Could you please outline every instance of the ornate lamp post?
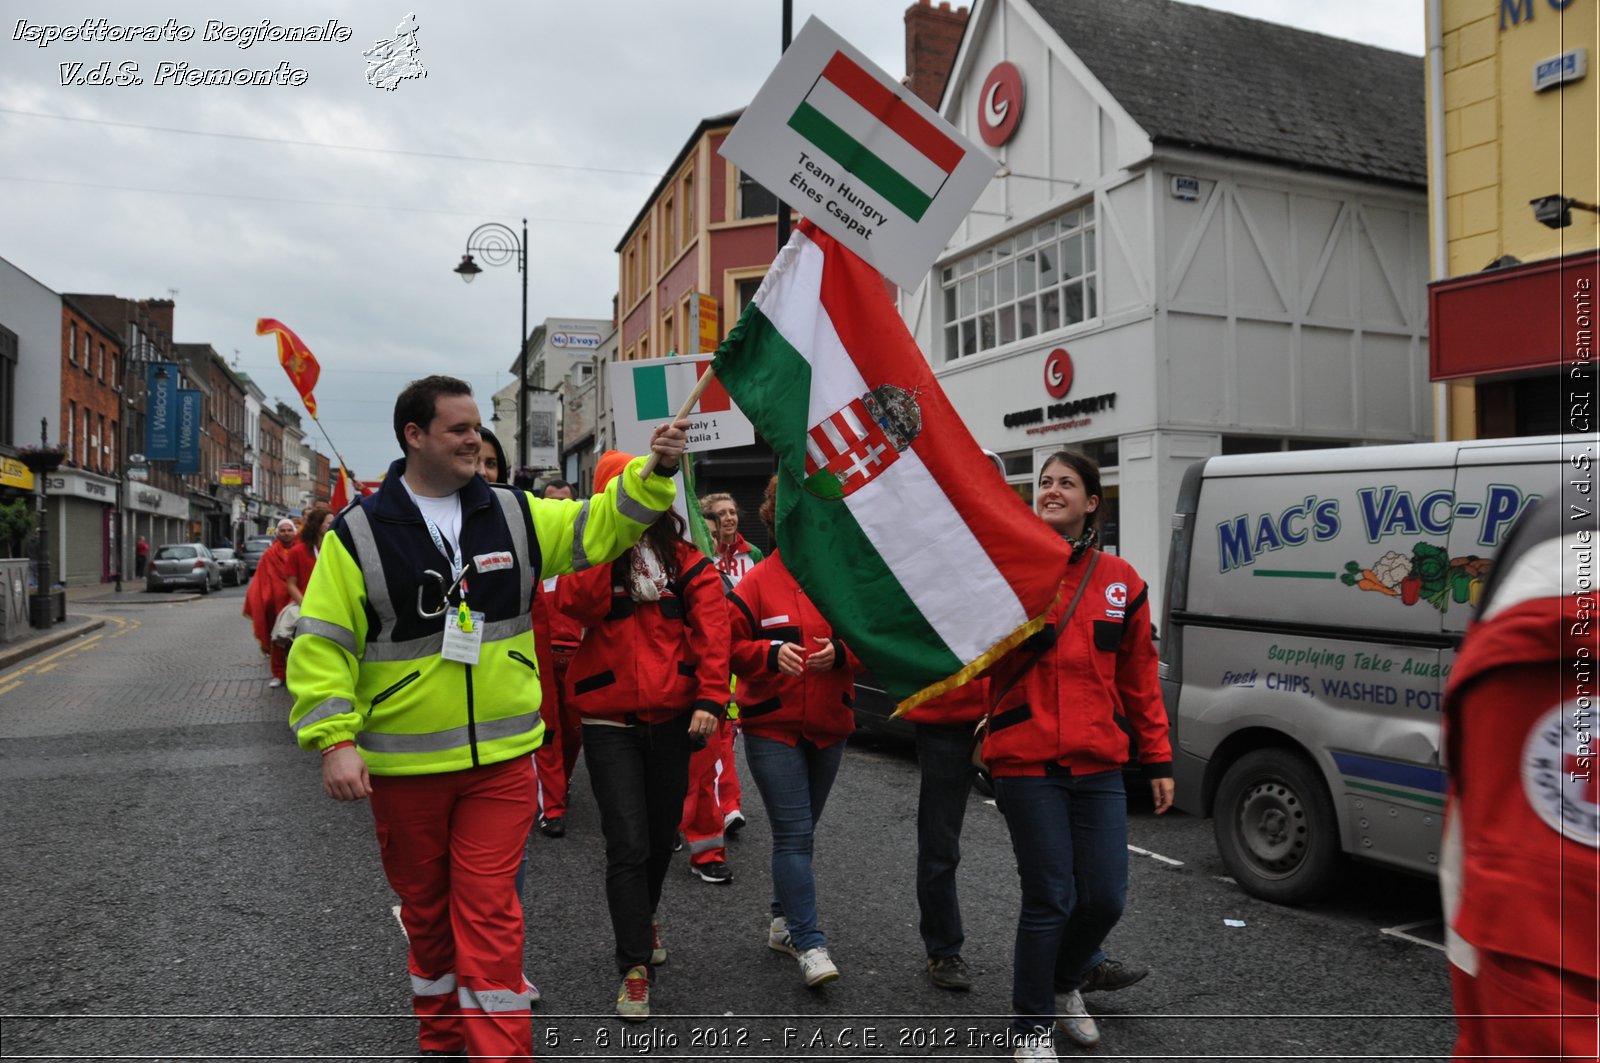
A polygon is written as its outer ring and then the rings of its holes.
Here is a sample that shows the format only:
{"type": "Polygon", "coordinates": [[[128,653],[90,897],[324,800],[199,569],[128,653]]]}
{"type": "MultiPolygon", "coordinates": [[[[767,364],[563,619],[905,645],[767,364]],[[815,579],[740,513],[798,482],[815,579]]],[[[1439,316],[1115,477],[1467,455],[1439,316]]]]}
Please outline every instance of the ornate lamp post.
{"type": "Polygon", "coordinates": [[[517,445],[519,467],[527,465],[527,428],[526,405],[527,364],[527,287],[528,283],[527,254],[528,243],[526,218],[523,218],[520,242],[516,232],[506,225],[496,222],[484,223],[473,230],[469,235],[461,261],[453,270],[469,285],[482,270],[475,262],[473,252],[477,252],[489,265],[500,266],[514,261],[521,276],[521,330],[519,337],[517,413],[518,418],[517,445]]]}
{"type": "Polygon", "coordinates": [[[64,451],[49,444],[47,419],[41,418],[40,446],[36,449],[25,449],[19,455],[19,460],[34,474],[37,497],[37,538],[33,563],[37,590],[31,602],[30,624],[38,628],[48,628],[60,618],[56,607],[57,595],[54,590],[49,556],[45,478],[60,467],[64,458],[64,451]]]}

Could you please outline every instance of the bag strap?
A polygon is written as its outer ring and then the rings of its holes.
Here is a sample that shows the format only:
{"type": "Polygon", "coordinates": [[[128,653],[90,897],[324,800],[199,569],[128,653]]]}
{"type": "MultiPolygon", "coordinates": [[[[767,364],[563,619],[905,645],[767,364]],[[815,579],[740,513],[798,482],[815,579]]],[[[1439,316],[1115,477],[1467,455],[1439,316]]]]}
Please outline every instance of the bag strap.
{"type": "MultiPolygon", "coordinates": [[[[1034,651],[1028,663],[1016,670],[1001,688],[990,696],[991,706],[996,705],[1037,662],[1060,637],[1090,582],[1102,551],[1095,550],[1089,557],[1082,579],[1063,613],[1052,629],[1054,637],[1034,651]]],[[[976,731],[986,733],[993,707],[979,721],[976,731]]]]}

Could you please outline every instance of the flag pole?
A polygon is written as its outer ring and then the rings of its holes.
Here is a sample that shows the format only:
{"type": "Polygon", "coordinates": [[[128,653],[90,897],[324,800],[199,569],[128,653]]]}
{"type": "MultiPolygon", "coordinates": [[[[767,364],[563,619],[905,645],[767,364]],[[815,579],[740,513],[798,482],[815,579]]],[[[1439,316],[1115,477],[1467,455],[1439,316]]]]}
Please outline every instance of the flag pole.
{"type": "Polygon", "coordinates": [[[348,474],[350,468],[345,461],[318,418],[314,414],[310,417],[317,426],[333,451],[335,457],[338,461],[341,469],[348,474]]]}
{"type": "MultiPolygon", "coordinates": [[[[715,369],[709,366],[700,378],[672,419],[672,423],[685,419],[700,400],[704,392],[715,379],[715,369]]],[[[640,479],[646,479],[651,475],[658,463],[658,456],[652,449],[640,474],[640,479]]]]}

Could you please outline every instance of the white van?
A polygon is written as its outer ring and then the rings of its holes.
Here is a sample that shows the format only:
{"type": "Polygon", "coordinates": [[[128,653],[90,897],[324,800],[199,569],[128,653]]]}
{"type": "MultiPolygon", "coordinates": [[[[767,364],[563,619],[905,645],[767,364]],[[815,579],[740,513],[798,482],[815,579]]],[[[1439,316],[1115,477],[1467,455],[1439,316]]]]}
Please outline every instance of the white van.
{"type": "Polygon", "coordinates": [[[1583,442],[1541,437],[1214,457],[1187,469],[1174,519],[1161,650],[1162,687],[1174,737],[1177,808],[1195,815],[1213,815],[1219,852],[1238,884],[1255,896],[1285,904],[1310,899],[1333,885],[1345,854],[1421,873],[1436,872],[1445,784],[1440,757],[1441,694],[1493,557],[1512,524],[1534,498],[1555,492],[1565,473],[1587,477],[1591,456],[1583,442]]]}

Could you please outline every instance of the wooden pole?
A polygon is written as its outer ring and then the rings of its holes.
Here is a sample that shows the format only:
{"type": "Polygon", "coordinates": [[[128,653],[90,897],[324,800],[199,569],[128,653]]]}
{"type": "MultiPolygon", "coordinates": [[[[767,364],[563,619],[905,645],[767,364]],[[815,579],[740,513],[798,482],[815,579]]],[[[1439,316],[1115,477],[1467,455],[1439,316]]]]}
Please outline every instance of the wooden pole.
{"type": "MultiPolygon", "coordinates": [[[[685,419],[700,400],[704,392],[715,379],[715,370],[708,366],[707,370],[699,379],[696,384],[672,419],[673,423],[685,419]]],[[[657,453],[652,450],[640,475],[642,479],[648,478],[653,472],[659,460],[657,453]]]]}

